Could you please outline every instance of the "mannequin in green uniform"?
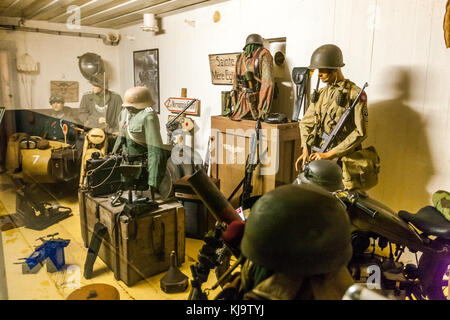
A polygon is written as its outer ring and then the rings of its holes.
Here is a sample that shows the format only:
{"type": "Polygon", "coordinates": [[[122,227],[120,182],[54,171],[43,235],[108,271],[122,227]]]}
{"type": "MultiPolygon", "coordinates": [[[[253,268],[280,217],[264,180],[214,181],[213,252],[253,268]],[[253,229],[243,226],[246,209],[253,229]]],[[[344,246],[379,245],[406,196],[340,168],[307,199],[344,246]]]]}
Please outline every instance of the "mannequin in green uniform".
{"type": "Polygon", "coordinates": [[[121,147],[124,157],[123,164],[128,164],[147,163],[142,173],[133,177],[122,175],[122,181],[127,185],[133,184],[133,179],[141,179],[148,176],[147,181],[152,193],[158,189],[165,172],[167,158],[168,158],[167,152],[163,149],[162,139],[160,133],[159,121],[157,113],[150,107],[154,104],[154,100],[149,90],[145,87],[133,87],[126,91],[124,97],[123,109],[119,118],[119,134],[116,140],[112,153],[117,153],[121,147]]]}

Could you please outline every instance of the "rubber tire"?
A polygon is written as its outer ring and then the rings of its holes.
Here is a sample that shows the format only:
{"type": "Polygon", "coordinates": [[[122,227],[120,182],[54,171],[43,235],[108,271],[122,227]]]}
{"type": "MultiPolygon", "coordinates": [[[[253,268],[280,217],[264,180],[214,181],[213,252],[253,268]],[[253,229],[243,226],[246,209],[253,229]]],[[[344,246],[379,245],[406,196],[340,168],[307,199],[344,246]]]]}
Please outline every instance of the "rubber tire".
{"type": "Polygon", "coordinates": [[[167,160],[166,171],[166,172],[161,182],[159,189],[159,193],[162,199],[167,199],[171,197],[174,193],[174,189],[173,184],[177,181],[182,178],[183,174],[183,168],[179,165],[175,165],[170,158],[167,160]]]}
{"type": "Polygon", "coordinates": [[[450,263],[450,259],[448,256],[445,261],[445,259],[437,259],[434,255],[424,253],[421,257],[419,261],[419,278],[422,283],[421,274],[428,274],[432,271],[431,285],[425,286],[424,291],[425,295],[431,300],[448,300],[444,293],[441,285],[432,285],[442,282],[445,274],[450,263]]]}

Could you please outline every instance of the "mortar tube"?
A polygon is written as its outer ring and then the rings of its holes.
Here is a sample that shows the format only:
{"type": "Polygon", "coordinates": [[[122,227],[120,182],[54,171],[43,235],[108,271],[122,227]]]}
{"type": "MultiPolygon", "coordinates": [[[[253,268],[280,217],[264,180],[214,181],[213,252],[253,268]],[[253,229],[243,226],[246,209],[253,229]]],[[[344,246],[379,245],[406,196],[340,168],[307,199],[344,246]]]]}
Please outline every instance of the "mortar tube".
{"type": "Polygon", "coordinates": [[[210,212],[218,222],[224,222],[229,225],[233,221],[243,221],[228,200],[224,196],[213,182],[208,176],[202,168],[196,172],[187,180],[204,205],[208,208],[210,212]]]}

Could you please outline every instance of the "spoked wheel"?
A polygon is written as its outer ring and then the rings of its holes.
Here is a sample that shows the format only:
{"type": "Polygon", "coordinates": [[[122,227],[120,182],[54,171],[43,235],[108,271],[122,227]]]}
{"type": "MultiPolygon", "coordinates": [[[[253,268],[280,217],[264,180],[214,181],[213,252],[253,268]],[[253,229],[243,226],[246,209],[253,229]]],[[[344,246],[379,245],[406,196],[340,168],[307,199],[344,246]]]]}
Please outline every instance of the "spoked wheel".
{"type": "Polygon", "coordinates": [[[449,290],[450,258],[446,256],[446,259],[438,259],[434,256],[423,254],[419,262],[419,267],[420,277],[422,282],[429,281],[429,283],[422,283],[423,291],[427,298],[431,300],[444,300],[448,299],[449,295],[449,290]]]}
{"type": "Polygon", "coordinates": [[[449,296],[449,282],[450,264],[443,264],[437,269],[432,281],[432,285],[425,291],[429,299],[434,300],[447,300],[449,296]]]}

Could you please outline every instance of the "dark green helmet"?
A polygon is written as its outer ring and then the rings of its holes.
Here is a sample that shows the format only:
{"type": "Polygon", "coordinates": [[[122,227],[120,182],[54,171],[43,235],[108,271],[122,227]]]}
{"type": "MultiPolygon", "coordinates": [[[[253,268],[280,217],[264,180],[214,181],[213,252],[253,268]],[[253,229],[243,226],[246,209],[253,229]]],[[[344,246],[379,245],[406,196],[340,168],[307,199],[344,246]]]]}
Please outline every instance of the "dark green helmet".
{"type": "Polygon", "coordinates": [[[344,66],[345,65],[343,61],[343,55],[341,50],[338,46],[331,44],[327,44],[322,46],[321,46],[314,51],[311,58],[309,69],[336,69],[344,66]]]}
{"type": "Polygon", "coordinates": [[[54,94],[50,96],[49,102],[50,104],[57,103],[65,103],[65,100],[63,96],[59,94],[54,94]]]}
{"type": "Polygon", "coordinates": [[[350,224],[348,216],[341,202],[322,189],[311,185],[284,185],[273,190],[262,196],[253,206],[246,222],[244,234],[241,244],[242,254],[256,264],[272,270],[295,276],[308,276],[328,273],[336,271],[348,263],[352,254],[350,224]]]}
{"type": "Polygon", "coordinates": [[[256,44],[263,45],[263,38],[258,34],[251,34],[246,38],[246,42],[244,48],[244,50],[246,46],[250,44],[256,44]]]}
{"type": "Polygon", "coordinates": [[[309,184],[319,186],[325,189],[330,192],[333,192],[339,190],[343,190],[344,186],[342,180],[342,171],[338,164],[333,161],[329,160],[316,160],[306,164],[303,171],[299,174],[297,178],[294,182],[294,184],[309,184]]]}

